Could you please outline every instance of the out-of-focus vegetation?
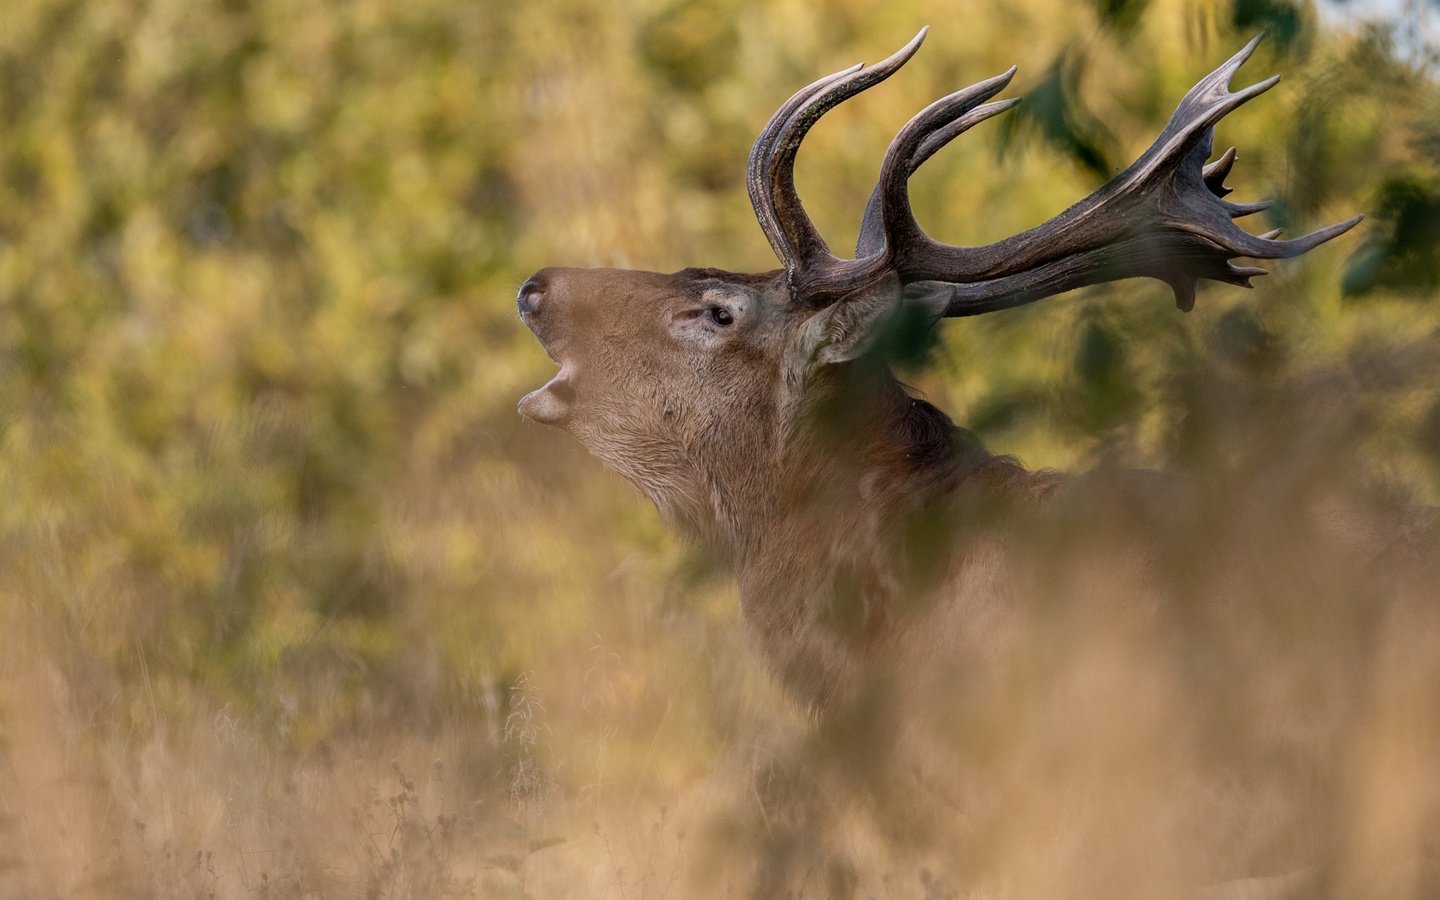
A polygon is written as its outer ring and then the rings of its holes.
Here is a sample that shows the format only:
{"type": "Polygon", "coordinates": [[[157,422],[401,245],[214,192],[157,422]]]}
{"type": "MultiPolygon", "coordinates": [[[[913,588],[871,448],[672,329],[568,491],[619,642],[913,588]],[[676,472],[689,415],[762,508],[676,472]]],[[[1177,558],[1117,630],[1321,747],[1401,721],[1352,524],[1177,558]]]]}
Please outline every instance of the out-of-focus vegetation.
{"type": "MultiPolygon", "coordinates": [[[[1145,0],[742,4],[721,0],[612,4],[242,0],[7,0],[0,40],[0,896],[21,897],[744,896],[752,856],[725,857],[727,810],[766,802],[756,782],[807,726],[776,694],[735,624],[733,590],[722,571],[666,534],[646,505],[563,436],[519,421],[513,404],[552,368],[513,314],[514,289],[542,264],[774,268],[744,196],[744,156],[756,129],[793,88],[859,59],[879,59],[929,22],[928,47],[900,76],[826,117],[800,155],[799,188],[834,245],[853,235],[889,136],[929,100],[1017,63],[1027,104],[932,159],[915,179],[916,214],[932,233],[958,243],[996,239],[1049,217],[1114,173],[1148,143],[1187,87],[1262,27],[1273,35],[1243,77],[1284,73],[1281,87],[1226,119],[1218,141],[1240,146],[1240,197],[1281,199],[1254,228],[1298,231],[1365,210],[1361,231],[1274,271],[1253,293],[1213,287],[1182,317],[1155,283],[1129,283],[946,327],[912,382],[993,446],[1036,466],[1081,467],[1103,460],[1155,466],[1246,451],[1233,411],[1270,386],[1323,378],[1363,408],[1363,474],[1393,493],[1434,503],[1440,490],[1440,93],[1432,61],[1382,28],[1326,32],[1310,6],[1290,0],[1145,0]]],[[[934,876],[887,871],[889,896],[945,896],[934,876]]],[[[810,890],[843,893],[851,876],[820,870],[810,890]]]]}

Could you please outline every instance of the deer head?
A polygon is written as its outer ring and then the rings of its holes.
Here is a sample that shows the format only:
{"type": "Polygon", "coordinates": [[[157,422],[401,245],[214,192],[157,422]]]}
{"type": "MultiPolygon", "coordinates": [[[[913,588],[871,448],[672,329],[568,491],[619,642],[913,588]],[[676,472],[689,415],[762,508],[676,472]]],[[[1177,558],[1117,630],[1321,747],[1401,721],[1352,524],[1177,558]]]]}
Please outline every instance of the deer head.
{"type": "Polygon", "coordinates": [[[1227,203],[1224,182],[1236,157],[1233,147],[1210,164],[1214,125],[1229,112],[1275,85],[1278,76],[1232,92],[1229,81],[1259,42],[1259,37],[1188,91],[1155,143],[1115,179],[1053,219],[986,247],[950,246],[926,236],[912,215],[907,180],[926,159],[967,130],[1019,101],[988,102],[1010,82],[1015,69],[944,97],[920,112],[896,135],[885,155],[852,259],[834,256],[800,204],[793,180],[795,154],[807,132],[826,111],[889,77],[913,56],[927,33],[923,30],[896,54],[870,68],[859,65],[821,79],[793,94],[771,117],[751,149],[746,181],[755,214],[784,269],[756,275],[695,268],[669,274],[614,270],[545,268],[526,282],[517,296],[520,315],[561,368],[554,379],[519,402],[522,415],[572,432],[590,451],[634,482],[669,517],[732,546],[764,539],[755,517],[772,516],[785,500],[817,489],[817,472],[887,455],[892,459],[919,457],[956,457],[969,445],[930,426],[940,414],[905,396],[881,366],[859,365],[886,319],[904,309],[937,320],[1014,307],[1080,287],[1131,277],[1149,277],[1168,283],[1181,310],[1190,310],[1201,278],[1245,286],[1265,269],[1233,264],[1235,258],[1274,259],[1299,255],[1355,226],[1360,216],[1291,240],[1247,233],[1232,221],[1269,205],[1227,203]],[[854,452],[807,453],[815,410],[826,404],[856,410],[849,421],[854,452]]]}

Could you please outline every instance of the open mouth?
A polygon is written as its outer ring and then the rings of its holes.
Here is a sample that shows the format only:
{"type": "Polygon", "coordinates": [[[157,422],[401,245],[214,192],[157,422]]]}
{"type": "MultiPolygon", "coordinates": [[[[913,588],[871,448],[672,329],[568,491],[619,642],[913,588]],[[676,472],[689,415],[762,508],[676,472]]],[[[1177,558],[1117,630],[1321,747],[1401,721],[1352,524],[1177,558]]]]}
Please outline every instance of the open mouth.
{"type": "Polygon", "coordinates": [[[543,324],[536,314],[536,299],[531,297],[522,289],[519,305],[521,320],[534,334],[547,356],[559,365],[559,370],[546,384],[522,397],[518,405],[518,410],[522,416],[539,423],[549,425],[560,425],[569,419],[576,395],[573,380],[575,372],[574,362],[564,357],[563,350],[558,353],[553,340],[547,338],[543,324]]]}
{"type": "Polygon", "coordinates": [[[518,410],[525,417],[542,424],[559,425],[568,419],[575,399],[575,390],[572,381],[574,366],[569,360],[557,360],[561,366],[556,375],[543,386],[527,394],[519,401],[518,410]]]}

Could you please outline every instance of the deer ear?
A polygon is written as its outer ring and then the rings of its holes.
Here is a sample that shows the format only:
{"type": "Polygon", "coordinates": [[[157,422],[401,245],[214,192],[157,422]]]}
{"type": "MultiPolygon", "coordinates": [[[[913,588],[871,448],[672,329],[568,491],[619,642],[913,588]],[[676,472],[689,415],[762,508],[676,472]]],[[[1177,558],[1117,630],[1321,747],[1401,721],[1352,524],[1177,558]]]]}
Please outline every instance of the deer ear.
{"type": "Polygon", "coordinates": [[[899,297],[889,290],[869,290],[858,296],[848,297],[817,312],[808,320],[802,330],[798,349],[811,368],[817,368],[853,360],[863,355],[873,346],[887,316],[897,308],[899,297]]]}
{"type": "Polygon", "coordinates": [[[941,317],[948,294],[948,285],[930,291],[928,285],[907,286],[902,297],[897,290],[879,289],[845,299],[817,313],[807,322],[801,338],[804,356],[814,368],[853,360],[869,352],[886,333],[898,316],[907,317],[912,327],[918,319],[930,326],[941,317]]]}

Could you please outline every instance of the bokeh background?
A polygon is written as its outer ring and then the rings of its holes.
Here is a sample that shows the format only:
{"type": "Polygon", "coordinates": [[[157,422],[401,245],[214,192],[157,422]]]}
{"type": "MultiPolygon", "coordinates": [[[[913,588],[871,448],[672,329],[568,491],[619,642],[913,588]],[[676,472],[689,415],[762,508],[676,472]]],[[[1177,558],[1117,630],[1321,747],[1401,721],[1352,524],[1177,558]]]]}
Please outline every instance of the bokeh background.
{"type": "MultiPolygon", "coordinates": [[[[757,128],[791,91],[824,73],[886,55],[928,22],[932,36],[906,71],[824,119],[801,152],[798,187],[833,246],[852,240],[888,138],[929,100],[1018,63],[1020,108],[964,137],[916,175],[916,213],[931,233],[957,244],[992,240],[1038,223],[1102,183],[1148,144],[1188,86],[1263,28],[1270,36],[1241,79],[1283,73],[1281,86],[1224,120],[1216,146],[1239,145],[1238,198],[1280,200],[1251,229],[1303,231],[1363,210],[1371,217],[1355,233],[1272,272],[1253,292],[1213,286],[1182,316],[1158,283],[1128,282],[945,327],[911,354],[903,377],[995,448],[1037,467],[1179,464],[1198,454],[1243,452],[1246,401],[1278,385],[1324,382],[1363,410],[1347,462],[1388,493],[1435,504],[1440,486],[1440,87],[1432,5],[1318,7],[1302,0],[916,0],[811,2],[492,0],[5,0],[0,48],[0,897],[745,897],[753,881],[724,848],[737,805],[764,809],[754,777],[808,726],[778,694],[738,628],[734,590],[720,565],[667,533],[647,504],[564,435],[519,420],[514,403],[554,369],[514,315],[515,288],[543,264],[773,269],[744,192],[744,157],[757,128]]],[[[945,896],[929,873],[901,872],[891,895],[945,896]]],[[[845,893],[821,873],[814,892],[845,893]]]]}

